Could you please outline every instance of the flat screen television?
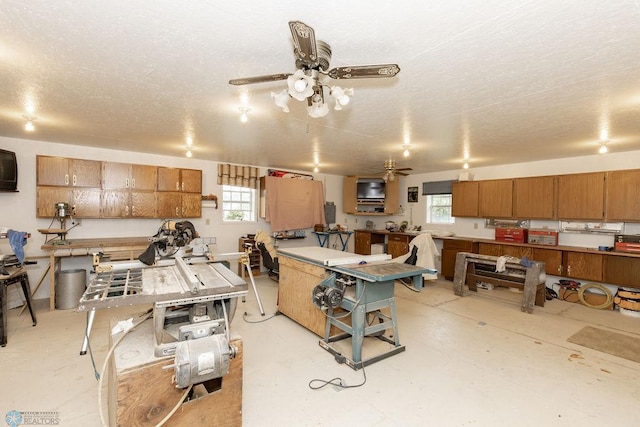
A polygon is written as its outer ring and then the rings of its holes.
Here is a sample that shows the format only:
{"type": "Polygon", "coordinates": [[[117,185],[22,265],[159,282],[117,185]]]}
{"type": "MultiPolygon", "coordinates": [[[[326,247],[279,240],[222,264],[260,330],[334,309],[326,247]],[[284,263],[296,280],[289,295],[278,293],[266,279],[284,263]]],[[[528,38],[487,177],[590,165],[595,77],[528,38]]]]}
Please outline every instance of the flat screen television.
{"type": "Polygon", "coordinates": [[[16,157],[15,153],[7,150],[0,149],[0,191],[17,191],[18,169],[16,157]]]}
{"type": "Polygon", "coordinates": [[[384,181],[380,180],[381,181],[357,181],[357,200],[360,202],[384,202],[385,196],[385,185],[384,181]]]}

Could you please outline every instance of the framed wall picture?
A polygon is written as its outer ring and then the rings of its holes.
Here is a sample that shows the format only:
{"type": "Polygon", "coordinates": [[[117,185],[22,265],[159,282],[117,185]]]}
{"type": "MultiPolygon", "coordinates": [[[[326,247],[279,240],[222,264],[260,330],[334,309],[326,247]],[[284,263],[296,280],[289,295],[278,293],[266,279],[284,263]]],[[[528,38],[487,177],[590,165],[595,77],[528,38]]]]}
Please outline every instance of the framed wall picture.
{"type": "Polygon", "coordinates": [[[417,203],[418,201],[418,187],[408,187],[408,202],[411,203],[417,203]]]}

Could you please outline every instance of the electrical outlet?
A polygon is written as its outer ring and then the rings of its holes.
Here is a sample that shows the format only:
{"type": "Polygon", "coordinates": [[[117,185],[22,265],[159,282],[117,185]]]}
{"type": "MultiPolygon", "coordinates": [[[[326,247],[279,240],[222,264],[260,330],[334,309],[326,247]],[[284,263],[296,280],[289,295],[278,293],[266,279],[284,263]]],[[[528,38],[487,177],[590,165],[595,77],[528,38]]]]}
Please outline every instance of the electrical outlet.
{"type": "Polygon", "coordinates": [[[474,229],[478,229],[478,223],[476,222],[474,222],[473,227],[474,229]]]}
{"type": "Polygon", "coordinates": [[[208,217],[205,221],[205,225],[210,225],[210,220],[208,217]]]}

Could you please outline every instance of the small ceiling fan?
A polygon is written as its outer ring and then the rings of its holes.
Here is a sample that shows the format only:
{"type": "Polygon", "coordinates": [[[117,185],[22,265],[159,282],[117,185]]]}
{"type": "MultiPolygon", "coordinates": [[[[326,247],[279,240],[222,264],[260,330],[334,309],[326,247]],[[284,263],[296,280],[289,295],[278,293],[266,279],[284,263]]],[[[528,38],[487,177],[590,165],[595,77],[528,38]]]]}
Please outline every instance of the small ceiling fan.
{"type": "Polygon", "coordinates": [[[395,64],[365,65],[329,68],[332,53],[330,45],[320,40],[316,40],[314,29],[301,21],[290,21],[289,26],[292,35],[296,70],[294,73],[284,73],[228,80],[230,85],[243,85],[283,80],[287,79],[288,89],[278,93],[270,93],[277,105],[285,112],[289,111],[287,104],[291,96],[300,101],[307,101],[309,115],[313,117],[321,117],[327,114],[329,108],[324,101],[324,87],[329,88],[329,94],[336,100],[335,109],[339,110],[349,103],[349,96],[353,95],[353,89],[344,89],[337,86],[329,86],[320,80],[321,76],[327,76],[335,80],[366,78],[388,78],[396,76],[400,71],[399,65],[395,64]]]}
{"type": "Polygon", "coordinates": [[[385,172],[382,178],[386,182],[394,180],[396,175],[403,176],[408,176],[409,174],[403,171],[411,171],[413,168],[396,168],[396,164],[395,160],[389,159],[390,160],[385,160],[384,165],[385,172]]]}

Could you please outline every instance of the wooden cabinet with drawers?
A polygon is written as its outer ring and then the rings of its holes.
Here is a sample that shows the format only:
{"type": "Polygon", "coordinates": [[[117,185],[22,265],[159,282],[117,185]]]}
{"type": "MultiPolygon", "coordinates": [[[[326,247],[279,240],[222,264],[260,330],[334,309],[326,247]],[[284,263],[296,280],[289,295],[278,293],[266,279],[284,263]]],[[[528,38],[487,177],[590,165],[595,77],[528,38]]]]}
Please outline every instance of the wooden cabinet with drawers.
{"type": "Polygon", "coordinates": [[[453,280],[455,271],[455,263],[458,252],[478,253],[478,244],[472,241],[452,239],[445,239],[443,242],[443,247],[441,257],[441,273],[446,280],[453,280]]]}
{"type": "Polygon", "coordinates": [[[387,252],[392,258],[396,258],[409,252],[409,243],[414,237],[409,235],[403,234],[394,234],[392,233],[388,235],[387,244],[387,252]]]}

